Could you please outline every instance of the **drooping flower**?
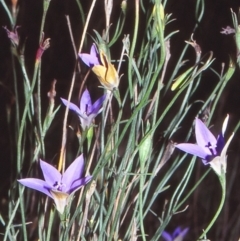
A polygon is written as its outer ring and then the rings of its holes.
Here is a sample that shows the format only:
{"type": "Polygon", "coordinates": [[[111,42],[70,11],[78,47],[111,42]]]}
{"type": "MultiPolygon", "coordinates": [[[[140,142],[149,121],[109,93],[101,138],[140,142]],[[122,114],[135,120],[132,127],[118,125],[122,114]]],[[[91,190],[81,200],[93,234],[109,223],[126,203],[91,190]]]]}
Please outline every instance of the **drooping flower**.
{"type": "Polygon", "coordinates": [[[88,90],[86,89],[83,93],[81,98],[80,101],[80,108],[76,105],[70,102],[69,102],[65,99],[61,98],[62,101],[64,105],[69,107],[70,110],[72,110],[79,116],[82,128],[85,130],[87,128],[89,128],[92,123],[93,119],[102,111],[102,105],[106,97],[106,95],[104,95],[97,100],[92,104],[91,98],[88,90]]]}
{"type": "Polygon", "coordinates": [[[57,210],[63,215],[65,207],[68,203],[69,197],[81,187],[87,184],[91,180],[91,176],[82,177],[84,169],[84,160],[83,155],[78,156],[62,175],[56,168],[44,161],[40,160],[40,166],[45,180],[38,179],[34,178],[27,178],[18,180],[21,184],[27,187],[34,189],[43,193],[54,200],[57,210]]]}
{"type": "Polygon", "coordinates": [[[172,234],[165,231],[163,231],[162,236],[165,241],[181,241],[185,238],[184,237],[187,233],[189,229],[189,228],[182,229],[179,227],[177,227],[172,234]]]}
{"type": "Polygon", "coordinates": [[[111,63],[106,55],[101,49],[99,53],[98,51],[95,44],[93,44],[90,51],[90,54],[82,53],[79,54],[79,56],[82,60],[88,67],[92,68],[92,70],[98,78],[100,82],[106,89],[111,90],[112,90],[118,87],[119,83],[119,77],[117,72],[115,68],[111,63]]]}
{"type": "Polygon", "coordinates": [[[9,39],[10,39],[14,47],[17,47],[19,44],[19,38],[18,31],[17,31],[20,26],[16,26],[14,29],[14,31],[12,31],[8,30],[6,26],[4,27],[3,27],[6,31],[9,39]]]}
{"type": "Polygon", "coordinates": [[[224,121],[221,133],[218,135],[217,140],[214,136],[206,126],[200,119],[196,118],[195,125],[195,132],[196,140],[197,144],[182,143],[175,145],[175,147],[190,154],[200,157],[205,165],[210,164],[211,166],[218,175],[221,175],[223,169],[226,174],[226,152],[229,145],[232,139],[234,134],[232,134],[225,145],[224,135],[229,118],[228,114],[224,121]]]}
{"type": "Polygon", "coordinates": [[[48,49],[50,46],[50,38],[48,38],[44,40],[44,33],[42,33],[41,41],[40,42],[39,47],[36,54],[36,60],[38,63],[41,59],[42,55],[46,49],[48,49]]]}

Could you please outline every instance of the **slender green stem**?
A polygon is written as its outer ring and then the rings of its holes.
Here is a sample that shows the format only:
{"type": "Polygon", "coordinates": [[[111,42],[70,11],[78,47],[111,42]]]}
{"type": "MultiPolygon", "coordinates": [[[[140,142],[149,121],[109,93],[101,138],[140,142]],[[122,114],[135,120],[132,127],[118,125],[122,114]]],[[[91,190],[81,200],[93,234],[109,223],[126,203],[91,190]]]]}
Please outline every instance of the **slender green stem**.
{"type": "Polygon", "coordinates": [[[225,201],[226,193],[226,177],[224,172],[220,177],[219,175],[219,179],[221,186],[222,190],[222,194],[220,204],[217,211],[214,216],[213,218],[207,227],[199,238],[198,240],[200,240],[204,238],[215,222],[219,215],[223,207],[225,201]]]}
{"type": "Polygon", "coordinates": [[[43,14],[41,23],[40,34],[39,39],[39,43],[41,43],[42,37],[42,31],[43,33],[46,17],[46,15],[49,7],[50,1],[51,0],[44,0],[43,3],[43,14]]]}
{"type": "Polygon", "coordinates": [[[24,188],[22,188],[22,189],[19,193],[19,197],[15,203],[14,204],[14,208],[11,213],[11,215],[9,219],[8,223],[6,227],[3,241],[6,241],[8,237],[13,221],[16,215],[16,213],[20,203],[20,199],[22,199],[22,195],[23,195],[24,188]]]}
{"type": "MultiPolygon", "coordinates": [[[[28,241],[27,234],[26,224],[25,211],[24,207],[25,203],[24,204],[24,199],[23,195],[19,198],[20,202],[21,215],[22,223],[23,239],[24,241],[28,241]]],[[[18,187],[19,191],[19,195],[22,191],[21,190],[20,184],[18,187]]]]}
{"type": "Polygon", "coordinates": [[[21,169],[22,153],[22,144],[23,132],[26,124],[26,120],[27,114],[29,110],[29,105],[32,98],[32,94],[36,83],[36,78],[38,70],[38,64],[35,64],[35,66],[33,80],[31,87],[31,88],[28,93],[24,110],[21,121],[21,123],[20,127],[18,140],[17,145],[17,170],[19,175],[21,169]]]}
{"type": "Polygon", "coordinates": [[[39,62],[38,81],[37,79],[37,104],[38,111],[37,116],[38,120],[39,138],[40,142],[39,144],[41,147],[42,157],[45,157],[45,152],[44,141],[44,137],[42,125],[42,117],[41,112],[42,114],[41,103],[41,62],[39,62]]]}
{"type": "Polygon", "coordinates": [[[139,23],[139,0],[135,0],[135,18],[134,29],[133,38],[132,42],[129,56],[128,71],[128,76],[129,84],[130,96],[132,99],[133,95],[133,91],[132,74],[132,66],[133,56],[136,45],[138,31],[139,23]]]}
{"type": "Polygon", "coordinates": [[[7,14],[10,21],[12,27],[14,27],[14,23],[15,25],[14,20],[11,13],[8,8],[4,0],[0,0],[1,3],[6,13],[7,14]]]}
{"type": "Polygon", "coordinates": [[[174,209],[175,211],[173,212],[177,212],[177,211],[182,205],[189,197],[193,192],[200,184],[207,175],[211,170],[211,168],[209,168],[198,181],[194,186],[188,193],[184,198],[174,209]]]}
{"type": "MultiPolygon", "coordinates": [[[[26,100],[28,98],[27,93],[30,92],[31,88],[30,80],[27,73],[25,63],[25,57],[22,53],[18,58],[20,64],[24,79],[25,79],[25,83],[27,85],[23,87],[25,87],[26,98],[25,96],[26,100]]],[[[30,103],[31,111],[30,111],[33,116],[34,114],[34,107],[33,102],[33,98],[31,95],[30,103]]]]}
{"type": "Polygon", "coordinates": [[[140,226],[142,238],[142,240],[146,241],[144,226],[143,218],[144,220],[143,213],[143,198],[144,182],[145,178],[144,176],[144,172],[145,166],[143,161],[140,161],[140,184],[139,188],[140,186],[139,193],[139,208],[140,222],[140,226]]]}
{"type": "Polygon", "coordinates": [[[198,181],[188,193],[178,205],[172,209],[172,212],[169,212],[167,216],[165,217],[163,222],[160,227],[159,227],[155,233],[155,234],[151,240],[152,241],[153,241],[157,240],[160,236],[163,230],[165,229],[167,225],[170,221],[173,214],[177,212],[179,209],[186,201],[189,197],[200,184],[207,175],[207,174],[213,169],[209,168],[198,181]]]}

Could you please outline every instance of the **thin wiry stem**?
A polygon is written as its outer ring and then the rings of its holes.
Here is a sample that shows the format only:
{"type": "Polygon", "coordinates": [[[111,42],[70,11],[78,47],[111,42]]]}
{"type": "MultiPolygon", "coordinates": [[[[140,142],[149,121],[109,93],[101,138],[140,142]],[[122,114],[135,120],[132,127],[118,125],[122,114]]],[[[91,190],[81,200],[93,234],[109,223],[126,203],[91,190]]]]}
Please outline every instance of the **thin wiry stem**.
{"type": "MultiPolygon", "coordinates": [[[[65,152],[67,132],[67,120],[69,108],[67,105],[67,109],[66,107],[63,123],[62,136],[62,142],[61,147],[59,160],[58,165],[58,170],[64,170],[65,162],[65,152]]],[[[84,28],[81,41],[78,52],[81,52],[86,33],[92,13],[94,7],[96,2],[96,0],[93,0],[89,11],[88,14],[84,28]]],[[[76,67],[75,65],[74,69],[74,73],[73,74],[69,92],[68,97],[68,103],[70,103],[71,98],[75,82],[76,70],[75,72],[76,67]]]]}
{"type": "Polygon", "coordinates": [[[199,240],[204,239],[202,238],[206,238],[206,235],[213,225],[217,219],[219,215],[222,210],[223,206],[225,202],[226,194],[226,178],[225,173],[222,173],[222,175],[217,177],[219,177],[219,179],[222,191],[222,193],[220,203],[218,208],[214,216],[210,222],[207,227],[203,232],[198,239],[199,240]]]}

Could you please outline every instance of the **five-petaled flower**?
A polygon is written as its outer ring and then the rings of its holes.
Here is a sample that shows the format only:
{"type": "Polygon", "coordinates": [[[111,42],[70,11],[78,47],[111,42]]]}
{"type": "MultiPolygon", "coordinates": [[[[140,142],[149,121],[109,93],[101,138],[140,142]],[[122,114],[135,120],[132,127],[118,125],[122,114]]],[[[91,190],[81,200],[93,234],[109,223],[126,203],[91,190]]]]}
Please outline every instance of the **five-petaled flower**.
{"type": "Polygon", "coordinates": [[[106,97],[106,95],[104,95],[97,100],[92,104],[91,98],[88,90],[86,89],[83,93],[81,98],[80,101],[80,108],[76,105],[70,102],[69,102],[65,99],[61,98],[62,101],[64,105],[69,107],[69,109],[74,111],[79,117],[81,124],[81,125],[84,130],[87,128],[89,128],[92,123],[93,119],[102,111],[102,105],[106,97]]]}
{"type": "Polygon", "coordinates": [[[175,145],[175,147],[190,154],[200,157],[205,165],[209,164],[219,176],[226,172],[226,155],[227,149],[232,139],[234,134],[231,135],[226,144],[225,145],[224,136],[228,121],[229,117],[228,114],[223,123],[222,132],[218,135],[217,140],[214,136],[200,119],[196,118],[195,125],[195,133],[197,144],[182,143],[175,145]]]}
{"type": "Polygon", "coordinates": [[[185,238],[184,237],[187,233],[189,229],[189,228],[182,229],[179,227],[177,227],[172,234],[169,233],[165,231],[163,231],[162,236],[165,241],[181,241],[185,238]]]}
{"type": "Polygon", "coordinates": [[[98,53],[98,51],[95,45],[96,44],[93,44],[90,51],[90,54],[82,53],[79,54],[79,56],[82,60],[88,67],[92,68],[92,70],[98,78],[100,82],[106,89],[111,90],[112,90],[118,87],[119,83],[119,77],[117,72],[115,68],[110,62],[108,58],[104,52],[100,50],[98,53]]]}
{"type": "Polygon", "coordinates": [[[41,160],[40,161],[40,166],[45,180],[38,179],[34,178],[27,178],[18,180],[21,184],[27,187],[34,189],[43,193],[54,200],[57,210],[63,215],[65,207],[68,203],[69,199],[73,194],[75,192],[81,187],[87,184],[91,180],[91,176],[82,177],[84,169],[84,162],[83,155],[76,158],[62,175],[56,168],[49,164],[41,160]]]}

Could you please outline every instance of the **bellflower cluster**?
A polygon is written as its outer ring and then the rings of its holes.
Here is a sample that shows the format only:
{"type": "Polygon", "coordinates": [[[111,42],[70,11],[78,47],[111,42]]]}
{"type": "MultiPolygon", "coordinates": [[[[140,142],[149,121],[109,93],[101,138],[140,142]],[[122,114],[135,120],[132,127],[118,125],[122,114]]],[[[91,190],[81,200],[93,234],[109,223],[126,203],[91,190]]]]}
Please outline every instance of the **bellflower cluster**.
{"type": "Polygon", "coordinates": [[[163,231],[162,236],[165,241],[182,241],[187,233],[189,229],[189,228],[182,229],[179,227],[177,227],[172,234],[165,231],[163,231]]]}
{"type": "Polygon", "coordinates": [[[84,169],[84,160],[83,155],[81,155],[75,159],[62,175],[56,168],[44,161],[40,160],[40,166],[45,180],[38,179],[34,178],[27,178],[18,180],[18,182],[27,187],[34,189],[43,193],[54,200],[57,210],[63,215],[65,207],[68,203],[69,197],[80,188],[85,185],[91,180],[91,176],[82,177],[84,169]]]}
{"type": "Polygon", "coordinates": [[[224,121],[221,133],[218,135],[217,140],[214,136],[206,126],[200,119],[196,118],[195,123],[195,133],[197,144],[193,144],[185,143],[177,144],[175,147],[190,154],[200,157],[205,165],[209,164],[219,176],[222,174],[222,170],[226,174],[226,155],[227,149],[232,139],[234,134],[232,134],[225,145],[224,135],[229,118],[228,114],[224,121]]]}
{"type": "Polygon", "coordinates": [[[102,111],[102,105],[106,97],[106,95],[104,95],[97,100],[92,104],[91,98],[88,90],[86,89],[83,93],[81,98],[80,101],[80,107],[79,107],[73,103],[69,102],[65,99],[61,98],[62,101],[64,105],[69,107],[69,109],[74,111],[79,117],[81,124],[81,125],[84,130],[87,128],[89,128],[92,123],[93,119],[102,111]]]}
{"type": "Polygon", "coordinates": [[[82,53],[79,54],[79,56],[84,63],[89,67],[91,68],[94,73],[98,78],[100,82],[106,89],[111,90],[112,90],[118,87],[119,83],[119,77],[117,72],[115,68],[110,62],[108,58],[103,51],[98,52],[98,51],[95,44],[93,44],[90,51],[90,54],[82,53]]]}

